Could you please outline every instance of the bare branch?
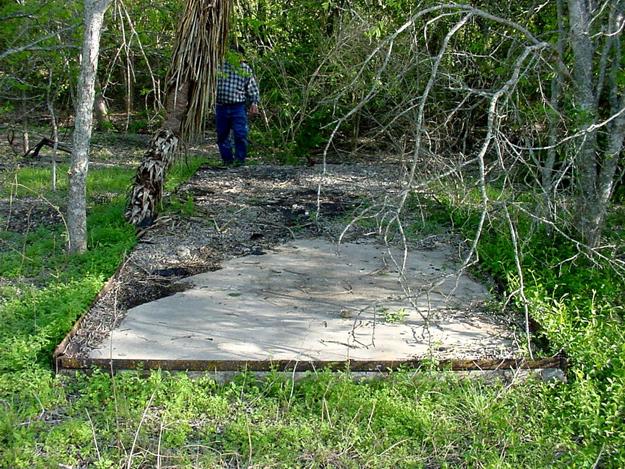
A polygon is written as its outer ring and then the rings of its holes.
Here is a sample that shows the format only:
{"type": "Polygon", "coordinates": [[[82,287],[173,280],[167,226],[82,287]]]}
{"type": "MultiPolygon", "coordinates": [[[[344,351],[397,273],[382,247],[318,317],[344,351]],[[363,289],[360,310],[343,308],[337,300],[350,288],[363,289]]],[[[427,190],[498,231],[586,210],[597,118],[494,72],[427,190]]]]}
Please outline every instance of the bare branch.
{"type": "Polygon", "coordinates": [[[54,46],[49,46],[45,47],[36,45],[40,43],[58,36],[61,33],[73,30],[79,27],[81,23],[76,23],[60,30],[49,34],[28,44],[18,47],[6,50],[0,53],[0,60],[1,60],[10,55],[21,52],[25,51],[44,50],[54,50],[72,48],[78,48],[75,46],[64,45],[54,46]]]}
{"type": "Polygon", "coordinates": [[[4,21],[12,19],[18,19],[22,18],[35,19],[35,16],[31,14],[27,13],[15,13],[3,16],[0,17],[0,21],[4,21]]]}

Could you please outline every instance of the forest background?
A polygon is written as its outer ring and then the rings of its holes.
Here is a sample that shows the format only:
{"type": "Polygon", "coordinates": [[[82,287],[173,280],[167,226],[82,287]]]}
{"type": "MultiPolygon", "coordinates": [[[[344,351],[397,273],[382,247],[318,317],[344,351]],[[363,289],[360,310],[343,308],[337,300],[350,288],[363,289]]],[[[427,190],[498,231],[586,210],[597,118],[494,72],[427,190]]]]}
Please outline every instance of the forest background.
{"type": "MultiPolygon", "coordinates": [[[[371,220],[381,232],[415,239],[442,229],[463,235],[471,251],[466,266],[497,281],[503,311],[538,323],[528,355],[566,353],[569,363],[566,383],[489,384],[402,370],[382,382],[355,383],[346,375],[320,374],[298,384],[277,375],[262,383],[247,373],[228,385],[156,373],[148,379],[99,373],[70,380],[54,377],[49,363],[51,352],[137,240],[132,227],[123,222],[124,196],[131,172],[119,166],[93,172],[89,190],[89,251],[81,255],[66,254],[63,222],[29,232],[1,231],[0,300],[0,465],[4,467],[48,467],[52,465],[110,467],[257,465],[364,467],[445,466],[541,467],[545,466],[618,467],[625,465],[625,380],[623,186],[624,86],[622,37],[624,2],[483,2],[467,5],[368,0],[293,1],[236,1],[230,40],[243,46],[261,85],[263,114],[252,126],[253,158],[280,164],[369,161],[377,155],[394,154],[409,176],[405,197],[387,204],[374,201],[354,218],[371,220]],[[404,225],[404,215],[418,211],[422,222],[404,225]]],[[[82,35],[82,1],[0,1],[0,126],[15,154],[3,153],[1,194],[7,199],[30,197],[63,209],[67,195],[66,166],[59,165],[57,188],[51,189],[51,167],[27,164],[21,157],[44,136],[67,143],[73,122],[82,35]]],[[[95,107],[98,142],[122,141],[157,130],[164,115],[164,85],[183,1],[113,1],[106,15],[101,43],[95,107]]],[[[168,179],[170,188],[198,168],[199,159],[177,168],[168,179]]],[[[0,215],[9,227],[10,210],[0,215]]]]}

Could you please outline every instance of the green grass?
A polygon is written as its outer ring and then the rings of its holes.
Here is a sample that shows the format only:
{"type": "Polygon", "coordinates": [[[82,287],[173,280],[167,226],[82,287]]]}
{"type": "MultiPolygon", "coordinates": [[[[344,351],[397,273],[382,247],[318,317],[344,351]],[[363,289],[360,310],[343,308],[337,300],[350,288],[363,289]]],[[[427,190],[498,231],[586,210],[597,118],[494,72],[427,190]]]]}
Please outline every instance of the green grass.
{"type": "MultiPolygon", "coordinates": [[[[91,202],[88,217],[88,250],[85,254],[71,256],[66,253],[66,236],[62,225],[49,228],[40,227],[30,233],[22,234],[4,231],[0,233],[3,248],[0,252],[0,276],[15,283],[15,287],[0,291],[0,322],[4,325],[0,331],[0,372],[22,372],[36,364],[47,367],[51,352],[90,303],[105,282],[117,268],[125,253],[133,247],[136,241],[134,229],[123,220],[124,192],[132,175],[132,171],[113,168],[99,168],[89,171],[89,195],[106,193],[111,195],[111,203],[97,205],[91,202]],[[27,278],[28,282],[19,281],[27,278]]],[[[17,186],[17,196],[27,193],[42,196],[49,179],[44,170],[28,168],[19,171],[16,177],[10,178],[28,187],[29,191],[17,186]]],[[[59,182],[59,193],[51,196],[60,197],[67,187],[59,182]]]]}
{"type": "Polygon", "coordinates": [[[170,191],[172,190],[183,182],[189,179],[202,165],[207,163],[206,158],[202,157],[195,157],[191,156],[186,159],[182,159],[179,161],[169,170],[165,186],[165,190],[170,191]]]}
{"type": "MultiPolygon", "coordinates": [[[[561,388],[558,393],[548,394],[551,418],[558,428],[566,428],[577,445],[575,456],[571,462],[581,467],[594,465],[593,454],[607,467],[622,467],[625,463],[625,298],[625,278],[605,262],[593,263],[582,255],[576,257],[577,248],[561,236],[550,234],[519,213],[513,214],[521,243],[521,262],[525,273],[524,288],[529,304],[530,315],[540,324],[540,334],[548,340],[550,354],[562,351],[567,355],[570,368],[569,375],[570,385],[561,388]]],[[[517,289],[519,284],[507,222],[493,216],[489,222],[478,247],[480,262],[479,268],[501,282],[507,292],[517,289]]],[[[455,225],[470,240],[474,235],[478,214],[473,207],[459,207],[450,205],[446,209],[455,225]]],[[[622,227],[625,220],[622,210],[616,209],[610,218],[607,231],[614,242],[623,248],[625,239],[622,227]]],[[[516,304],[521,312],[521,302],[518,297],[516,304]]]]}
{"type": "MultiPolygon", "coordinates": [[[[51,167],[29,167],[21,168],[17,171],[8,171],[0,174],[0,197],[7,197],[11,195],[17,197],[46,195],[45,197],[58,195],[64,198],[67,192],[68,184],[67,172],[70,167],[67,163],[57,165],[57,194],[51,193],[51,167]]],[[[134,170],[122,167],[91,167],[88,174],[87,193],[89,198],[95,195],[111,193],[122,194],[128,189],[134,170]]],[[[171,190],[190,177],[205,162],[205,158],[192,156],[186,159],[182,159],[173,166],[168,173],[165,188],[171,190]]]]}
{"type": "MultiPolygon", "coordinates": [[[[122,220],[126,193],[133,170],[108,167],[92,169],[89,174],[88,185],[89,198],[101,194],[108,194],[112,200],[104,205],[91,202],[87,221],[89,250],[85,254],[72,256],[66,254],[66,236],[62,226],[51,228],[40,228],[24,235],[5,231],[0,233],[3,248],[0,252],[0,276],[12,281],[28,278],[30,282],[20,284],[18,289],[8,287],[0,291],[0,320],[4,326],[0,331],[0,371],[19,371],[34,363],[45,364],[49,361],[50,353],[88,306],[105,282],[113,273],[125,255],[136,243],[134,228],[122,220]]],[[[29,188],[28,194],[43,195],[49,180],[49,170],[24,168],[10,178],[29,188]]],[[[173,167],[166,187],[172,188],[193,174],[201,162],[201,158],[192,158],[188,165],[183,163],[173,167]]],[[[17,186],[17,197],[27,191],[17,186]]],[[[59,184],[59,193],[66,186],[59,184]]]]}
{"type": "MultiPolygon", "coordinates": [[[[10,461],[37,461],[36,454],[48,464],[76,464],[82,457],[97,467],[119,467],[120,462],[130,459],[135,436],[134,467],[156,467],[156,453],[163,455],[162,464],[178,467],[216,467],[229,463],[242,466],[276,464],[280,467],[406,467],[439,466],[542,467],[569,460],[574,445],[565,445],[566,430],[556,432],[541,425],[549,411],[543,399],[546,386],[530,382],[523,390],[451,378],[444,378],[428,373],[397,372],[384,381],[355,382],[346,374],[322,373],[310,376],[296,385],[277,374],[260,383],[251,374],[244,374],[228,385],[219,385],[207,378],[192,380],[183,375],[171,376],[154,372],[147,380],[126,373],[113,379],[101,373],[66,381],[64,389],[57,389],[56,401],[66,414],[61,422],[34,421],[26,431],[14,432],[12,438],[28,444],[11,444],[10,461]]],[[[7,417],[15,422],[20,421],[13,415],[7,417]]]]}
{"type": "MultiPolygon", "coordinates": [[[[532,313],[552,347],[545,354],[565,350],[571,362],[567,383],[529,381],[512,387],[423,371],[402,370],[383,380],[357,381],[348,373],[318,372],[297,383],[276,373],[261,382],[248,372],[223,385],[208,378],[191,379],[183,374],[152,373],[147,379],[131,372],[112,377],[102,372],[72,377],[54,377],[49,363],[52,351],[135,242],[134,230],[122,221],[123,197],[131,173],[109,169],[91,171],[88,253],[78,256],[65,255],[62,227],[34,232],[25,236],[2,232],[3,249],[0,255],[0,274],[6,281],[0,292],[0,468],[79,466],[98,467],[227,467],[239,466],[316,467],[591,467],[599,460],[601,467],[625,467],[625,329],[623,325],[623,279],[607,268],[597,268],[580,259],[554,270],[554,265],[572,254],[574,248],[519,219],[525,254],[526,290],[532,313]],[[110,203],[95,203],[106,193],[110,203]]],[[[481,270],[496,278],[505,289],[513,289],[518,282],[505,225],[492,218],[480,243],[481,270]]],[[[412,235],[443,232],[453,226],[469,239],[475,227],[475,207],[419,200],[411,210],[424,210],[425,219],[415,215],[412,235]]],[[[46,173],[21,169],[18,178],[48,196],[46,173]]],[[[189,166],[178,166],[168,181],[168,191],[187,178],[202,161],[195,158],[189,166]]],[[[192,201],[177,199],[179,213],[193,212],[192,201]]],[[[621,217],[609,221],[614,226],[623,226],[621,217]]]]}
{"type": "MultiPolygon", "coordinates": [[[[67,172],[69,168],[67,163],[57,165],[57,188],[58,194],[51,193],[51,169],[47,167],[32,167],[22,168],[17,172],[6,172],[0,175],[0,197],[6,197],[10,195],[17,197],[45,195],[57,199],[66,195],[68,186],[67,172]]],[[[103,168],[93,167],[89,169],[87,186],[88,196],[91,197],[95,194],[124,192],[128,186],[133,171],[126,168],[110,167],[103,168]]]]}

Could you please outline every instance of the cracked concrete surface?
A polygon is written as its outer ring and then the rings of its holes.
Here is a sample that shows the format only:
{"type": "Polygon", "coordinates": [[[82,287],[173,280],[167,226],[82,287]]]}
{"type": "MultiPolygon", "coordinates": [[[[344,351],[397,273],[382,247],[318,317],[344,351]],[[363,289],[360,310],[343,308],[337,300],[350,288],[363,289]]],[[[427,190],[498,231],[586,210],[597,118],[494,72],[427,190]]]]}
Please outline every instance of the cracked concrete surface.
{"type": "Polygon", "coordinates": [[[399,276],[396,262],[403,264],[403,253],[372,242],[348,243],[339,246],[323,239],[307,239],[290,242],[264,254],[236,258],[225,262],[222,269],[184,278],[185,291],[130,309],[122,322],[101,345],[88,353],[90,358],[184,360],[268,361],[276,360],[313,361],[363,360],[368,361],[405,360],[432,357],[443,359],[518,358],[520,354],[510,325],[482,309],[489,296],[484,286],[464,274],[457,275],[454,256],[448,245],[429,250],[414,250],[407,256],[403,277],[399,276]]]}

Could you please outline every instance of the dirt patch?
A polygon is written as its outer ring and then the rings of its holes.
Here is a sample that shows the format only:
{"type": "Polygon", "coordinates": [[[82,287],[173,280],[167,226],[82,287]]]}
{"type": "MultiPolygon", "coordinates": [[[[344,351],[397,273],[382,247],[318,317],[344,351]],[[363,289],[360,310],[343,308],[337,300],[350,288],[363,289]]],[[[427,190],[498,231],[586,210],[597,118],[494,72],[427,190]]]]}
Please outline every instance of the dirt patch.
{"type": "Polygon", "coordinates": [[[40,227],[50,228],[63,222],[63,216],[60,208],[52,205],[37,197],[21,197],[18,199],[6,199],[0,200],[0,213],[2,216],[0,223],[1,230],[16,232],[23,234],[34,231],[40,227]]]}

